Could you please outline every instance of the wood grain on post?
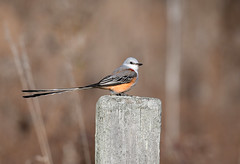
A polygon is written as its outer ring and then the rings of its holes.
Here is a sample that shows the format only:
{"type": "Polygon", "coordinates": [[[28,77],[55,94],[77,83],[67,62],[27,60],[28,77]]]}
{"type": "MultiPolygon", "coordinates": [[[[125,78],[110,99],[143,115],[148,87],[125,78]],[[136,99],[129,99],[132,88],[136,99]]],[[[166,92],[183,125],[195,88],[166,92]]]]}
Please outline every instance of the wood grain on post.
{"type": "Polygon", "coordinates": [[[96,112],[96,125],[95,148],[95,164],[117,164],[121,163],[134,164],[160,164],[160,143],[161,121],[161,100],[154,98],[139,97],[131,96],[102,96],[97,103],[96,112]]]}

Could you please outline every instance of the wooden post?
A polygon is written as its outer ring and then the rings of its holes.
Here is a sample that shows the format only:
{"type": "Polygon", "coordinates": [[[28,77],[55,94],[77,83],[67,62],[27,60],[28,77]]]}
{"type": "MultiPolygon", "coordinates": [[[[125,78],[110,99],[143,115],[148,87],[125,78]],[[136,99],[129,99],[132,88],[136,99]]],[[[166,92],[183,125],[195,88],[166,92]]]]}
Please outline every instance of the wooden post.
{"type": "Polygon", "coordinates": [[[131,96],[103,96],[97,101],[96,114],[95,155],[95,164],[117,164],[121,163],[132,164],[160,164],[160,143],[161,121],[161,100],[154,98],[139,97],[131,96]]]}

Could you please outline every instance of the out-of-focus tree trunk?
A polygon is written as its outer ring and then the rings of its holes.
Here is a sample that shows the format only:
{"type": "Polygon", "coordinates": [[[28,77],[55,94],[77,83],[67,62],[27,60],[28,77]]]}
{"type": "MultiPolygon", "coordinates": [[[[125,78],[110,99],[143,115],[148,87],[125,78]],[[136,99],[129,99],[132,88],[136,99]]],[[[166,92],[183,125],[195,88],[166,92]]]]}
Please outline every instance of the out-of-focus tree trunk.
{"type": "Polygon", "coordinates": [[[167,54],[166,61],[166,85],[165,83],[166,89],[166,110],[165,108],[166,114],[166,131],[165,135],[166,141],[166,145],[169,150],[172,148],[175,142],[179,137],[179,128],[180,106],[179,94],[180,88],[180,70],[181,64],[180,66],[181,58],[181,17],[182,13],[181,4],[181,0],[168,0],[167,3],[167,49],[166,56],[167,54]]]}

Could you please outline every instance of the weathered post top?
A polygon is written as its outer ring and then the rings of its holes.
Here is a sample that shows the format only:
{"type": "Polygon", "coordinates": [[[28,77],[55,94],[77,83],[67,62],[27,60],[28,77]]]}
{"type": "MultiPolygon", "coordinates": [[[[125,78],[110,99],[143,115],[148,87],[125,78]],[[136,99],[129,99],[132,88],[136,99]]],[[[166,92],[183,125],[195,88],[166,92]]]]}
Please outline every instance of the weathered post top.
{"type": "Polygon", "coordinates": [[[95,164],[116,164],[123,163],[136,164],[134,163],[143,164],[156,164],[160,163],[160,143],[161,121],[161,100],[154,98],[141,97],[129,96],[107,96],[103,96],[98,100],[96,110],[96,119],[95,154],[95,164]]]}

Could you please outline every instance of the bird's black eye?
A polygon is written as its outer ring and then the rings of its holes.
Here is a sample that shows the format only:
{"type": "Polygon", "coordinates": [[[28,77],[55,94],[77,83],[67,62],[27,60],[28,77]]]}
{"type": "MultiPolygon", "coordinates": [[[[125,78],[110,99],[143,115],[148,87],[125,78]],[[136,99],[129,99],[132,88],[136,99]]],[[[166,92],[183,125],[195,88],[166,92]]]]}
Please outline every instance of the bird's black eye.
{"type": "Polygon", "coordinates": [[[130,64],[133,64],[133,62],[130,62],[130,64]]]}

